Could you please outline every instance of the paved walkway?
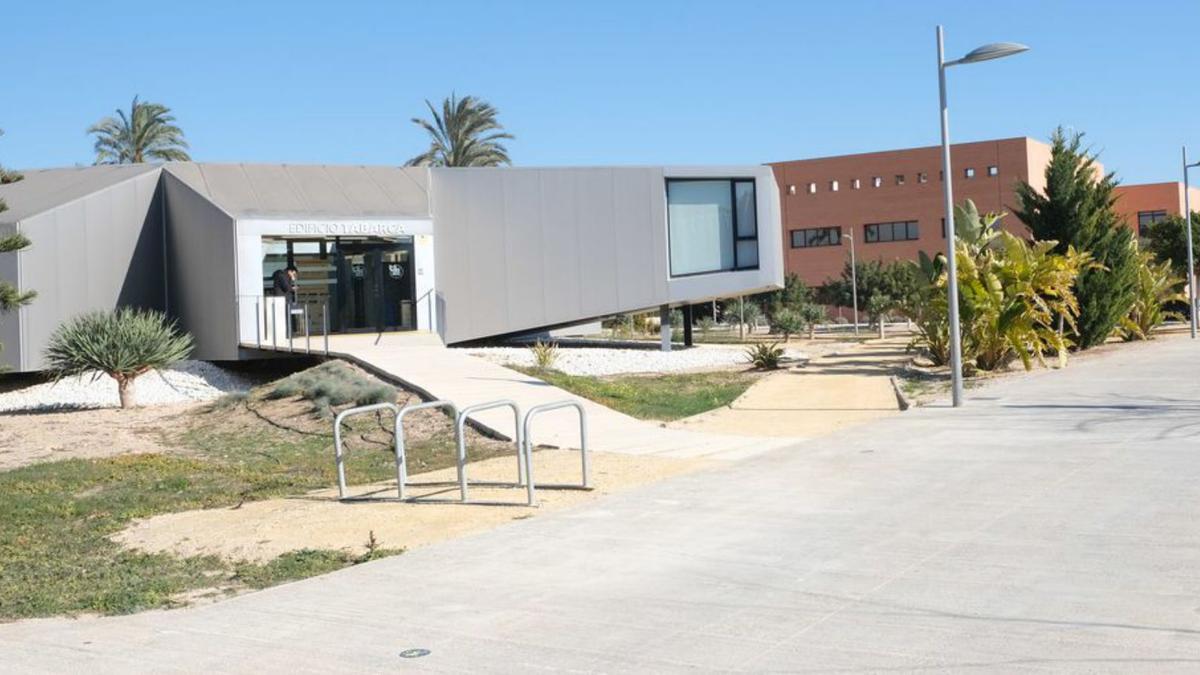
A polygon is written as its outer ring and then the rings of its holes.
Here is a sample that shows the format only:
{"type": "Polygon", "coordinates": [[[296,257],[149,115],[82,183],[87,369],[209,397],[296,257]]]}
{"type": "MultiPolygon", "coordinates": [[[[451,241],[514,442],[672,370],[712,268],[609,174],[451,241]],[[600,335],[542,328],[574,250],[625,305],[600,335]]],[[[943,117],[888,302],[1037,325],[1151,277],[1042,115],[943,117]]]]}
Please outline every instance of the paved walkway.
{"type": "Polygon", "coordinates": [[[967,408],[923,408],[716,470],[691,474],[592,503],[366,565],[203,607],[103,619],[53,620],[0,625],[0,656],[7,672],[376,672],[402,669],[447,672],[679,672],[698,669],[733,671],[1194,672],[1200,669],[1200,415],[1200,345],[1184,339],[1123,347],[1110,355],[969,390],[967,408]],[[408,649],[430,650],[423,658],[403,659],[408,649]]]}
{"type": "Polygon", "coordinates": [[[733,433],[740,429],[758,436],[804,438],[827,434],[849,426],[899,413],[899,403],[891,379],[895,367],[911,358],[905,351],[908,337],[845,346],[833,353],[817,357],[803,367],[793,368],[769,375],[753,385],[731,405],[672,423],[672,427],[707,433],[733,433]]]}
{"type": "MultiPolygon", "coordinates": [[[[470,355],[465,350],[445,348],[435,335],[423,333],[385,333],[330,336],[330,352],[403,382],[433,398],[450,400],[460,407],[502,399],[514,400],[524,411],[535,405],[569,399],[580,402],[587,411],[590,450],[678,457],[704,457],[726,460],[739,459],[780,447],[796,440],[767,439],[723,433],[698,432],[665,428],[661,424],[638,420],[555,387],[535,378],[470,355]]],[[[579,446],[579,419],[572,409],[545,413],[535,421],[534,443],[569,448],[579,446]]],[[[481,412],[472,418],[510,439],[515,431],[511,408],[481,412]]]]}

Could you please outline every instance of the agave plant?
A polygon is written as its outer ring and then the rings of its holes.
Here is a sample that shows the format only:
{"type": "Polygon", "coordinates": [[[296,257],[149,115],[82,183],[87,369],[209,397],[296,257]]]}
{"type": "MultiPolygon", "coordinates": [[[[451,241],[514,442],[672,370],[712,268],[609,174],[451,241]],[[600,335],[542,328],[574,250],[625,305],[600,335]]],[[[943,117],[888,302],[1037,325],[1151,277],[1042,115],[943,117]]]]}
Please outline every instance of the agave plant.
{"type": "Polygon", "coordinates": [[[759,343],[746,350],[746,354],[750,362],[754,368],[762,370],[771,370],[778,369],[783,356],[783,349],[776,344],[759,343]]]}
{"type": "Polygon", "coordinates": [[[1184,316],[1177,312],[1166,310],[1167,305],[1176,302],[1187,302],[1187,295],[1180,290],[1184,283],[1184,278],[1174,275],[1170,261],[1155,263],[1155,257],[1148,251],[1138,251],[1139,263],[1134,302],[1129,314],[1121,321],[1118,331],[1122,338],[1127,341],[1151,339],[1153,331],[1169,319],[1184,320],[1184,316]]]}
{"type": "Polygon", "coordinates": [[[101,311],[84,314],[66,321],[51,336],[44,355],[47,369],[55,379],[98,371],[107,374],[116,381],[122,409],[136,405],[134,382],[140,376],[151,370],[164,368],[186,358],[192,352],[193,340],[190,334],[181,331],[160,312],[127,308],[121,308],[114,311],[101,311]]]}

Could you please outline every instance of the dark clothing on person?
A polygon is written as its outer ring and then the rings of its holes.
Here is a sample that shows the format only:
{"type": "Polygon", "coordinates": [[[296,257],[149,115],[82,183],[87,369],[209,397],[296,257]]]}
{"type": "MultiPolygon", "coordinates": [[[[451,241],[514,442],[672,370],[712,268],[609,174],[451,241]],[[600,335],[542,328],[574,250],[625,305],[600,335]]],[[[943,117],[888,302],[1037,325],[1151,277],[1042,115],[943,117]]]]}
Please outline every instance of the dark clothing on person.
{"type": "Polygon", "coordinates": [[[280,269],[273,273],[272,278],[273,285],[272,290],[272,295],[279,297],[285,297],[290,302],[295,302],[295,284],[285,269],[280,269]]]}

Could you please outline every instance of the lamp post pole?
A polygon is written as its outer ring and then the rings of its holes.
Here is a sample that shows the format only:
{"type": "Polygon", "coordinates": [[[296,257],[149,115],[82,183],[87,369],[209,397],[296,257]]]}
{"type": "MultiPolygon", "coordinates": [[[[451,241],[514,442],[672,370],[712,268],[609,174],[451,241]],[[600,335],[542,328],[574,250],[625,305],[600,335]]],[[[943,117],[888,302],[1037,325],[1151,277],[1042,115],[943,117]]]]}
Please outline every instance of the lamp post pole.
{"type": "Polygon", "coordinates": [[[951,159],[949,135],[946,85],[943,29],[940,25],[936,28],[939,86],[941,143],[942,147],[943,179],[947,253],[949,329],[950,355],[952,376],[952,403],[955,408],[961,406],[963,401],[963,390],[961,344],[956,261],[956,234],[953,216],[953,205],[951,159]]]}
{"type": "Polygon", "coordinates": [[[1187,158],[1186,145],[1182,150],[1183,159],[1185,223],[1187,259],[1187,274],[1189,301],[1189,318],[1191,338],[1195,339],[1197,335],[1197,310],[1195,269],[1193,253],[1193,239],[1191,219],[1189,178],[1188,173],[1189,168],[1200,166],[1200,162],[1189,164],[1187,158]]]}
{"type": "Polygon", "coordinates": [[[947,278],[950,353],[952,377],[952,402],[955,407],[961,406],[963,401],[963,382],[956,257],[956,236],[954,224],[951,161],[948,121],[948,113],[945,70],[951,66],[974,63],[1003,57],[1026,51],[1028,47],[1015,43],[995,43],[982,46],[970,52],[960,59],[945,61],[943,29],[939,24],[936,29],[941,133],[947,252],[947,278]]]}
{"type": "Polygon", "coordinates": [[[852,232],[843,236],[850,240],[851,267],[852,281],[852,299],[853,311],[854,333],[856,337],[859,333],[859,319],[857,289],[857,270],[854,238],[852,232]]]}

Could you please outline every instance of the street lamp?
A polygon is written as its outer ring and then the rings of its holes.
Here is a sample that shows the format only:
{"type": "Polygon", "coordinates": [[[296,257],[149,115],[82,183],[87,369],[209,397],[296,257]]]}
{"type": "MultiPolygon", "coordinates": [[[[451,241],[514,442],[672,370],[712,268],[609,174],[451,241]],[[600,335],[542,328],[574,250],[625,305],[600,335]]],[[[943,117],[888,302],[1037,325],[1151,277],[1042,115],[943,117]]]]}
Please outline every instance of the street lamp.
{"type": "Polygon", "coordinates": [[[948,67],[1001,58],[1029,50],[1025,45],[1004,42],[984,45],[970,52],[958,60],[945,61],[943,29],[939,24],[936,29],[940,104],[940,112],[944,191],[947,253],[949,322],[952,380],[952,400],[955,407],[961,406],[963,398],[962,363],[957,281],[955,231],[953,212],[952,180],[945,71],[948,67]]]}
{"type": "Polygon", "coordinates": [[[852,279],[852,298],[853,310],[854,332],[856,337],[859,333],[859,318],[857,292],[856,261],[853,233],[848,233],[841,236],[850,240],[851,269],[852,279]]]}
{"type": "Polygon", "coordinates": [[[1189,164],[1187,160],[1186,145],[1182,149],[1183,157],[1185,218],[1187,250],[1187,271],[1189,302],[1189,310],[1191,338],[1196,339],[1197,331],[1195,272],[1193,253],[1193,239],[1189,193],[1188,168],[1200,166],[1200,162],[1189,164]]]}

